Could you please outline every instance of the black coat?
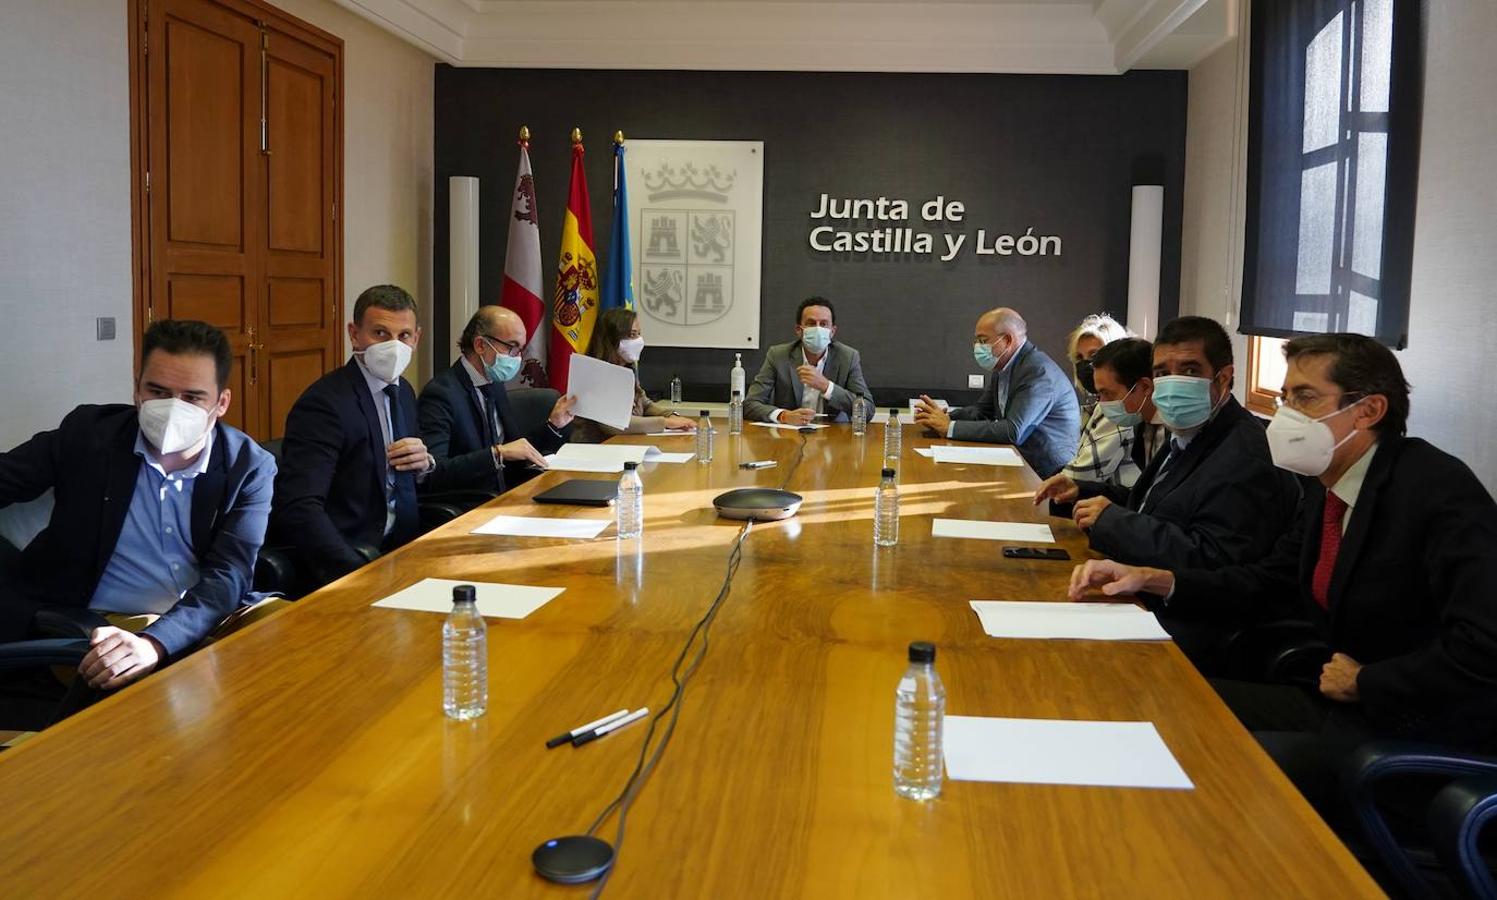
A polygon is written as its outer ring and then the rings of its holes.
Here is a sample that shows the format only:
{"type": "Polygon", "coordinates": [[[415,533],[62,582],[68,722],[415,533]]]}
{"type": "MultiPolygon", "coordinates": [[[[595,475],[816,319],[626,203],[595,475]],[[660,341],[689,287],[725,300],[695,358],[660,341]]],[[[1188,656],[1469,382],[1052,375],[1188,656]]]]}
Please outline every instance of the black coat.
{"type": "Polygon", "coordinates": [[[1272,617],[1287,612],[1313,621],[1333,649],[1363,664],[1357,687],[1368,719],[1381,733],[1414,735],[1480,745],[1497,737],[1497,504],[1466,464],[1422,440],[1391,435],[1381,438],[1342,538],[1328,593],[1328,609],[1321,609],[1310,593],[1319,551],[1325,489],[1310,488],[1296,524],[1269,556],[1254,565],[1177,573],[1176,591],[1164,608],[1177,617],[1272,617]]]}
{"type": "MultiPolygon", "coordinates": [[[[24,636],[37,609],[47,605],[86,608],[114,552],[132,500],[142,459],[133,451],[140,431],[134,405],[83,405],[68,414],[56,430],[40,433],[8,453],[0,453],[0,507],[34,499],[51,487],[55,500],[49,523],[24,549],[16,576],[4,586],[0,612],[0,641],[24,636]]],[[[146,629],[172,657],[192,647],[240,605],[257,599],[251,592],[256,558],[265,535],[277,465],[271,455],[238,429],[218,423],[206,469],[193,479],[190,541],[200,567],[200,578],[167,613],[146,629]]]]}
{"type": "Polygon", "coordinates": [[[1115,504],[1105,509],[1088,534],[1091,548],[1122,563],[1173,569],[1223,566],[1254,561],[1266,555],[1292,524],[1301,492],[1297,478],[1272,464],[1263,425],[1232,397],[1170,465],[1154,491],[1150,491],[1167,456],[1167,446],[1156,453],[1132,488],[1081,482],[1081,497],[1105,495],[1115,504]]]}
{"type": "MultiPolygon", "coordinates": [[[[272,540],[296,548],[304,564],[324,583],[362,566],[364,560],[349,543],[355,541],[376,547],[396,547],[416,536],[420,521],[402,517],[387,540],[384,534],[387,514],[385,483],[387,468],[386,447],[373,397],[357,360],[351,358],[346,365],[323,376],[304,391],[288,413],[271,519],[272,540]]],[[[399,380],[398,414],[406,434],[417,436],[415,392],[403,378],[399,380]]],[[[397,487],[415,497],[414,474],[397,471],[395,478],[411,482],[397,487]]]]}
{"type": "MultiPolygon", "coordinates": [[[[460,359],[449,368],[440,372],[423,388],[418,403],[419,432],[429,451],[437,460],[437,468],[421,484],[422,491],[433,492],[466,488],[481,488],[502,491],[526,479],[525,462],[508,463],[501,470],[495,467],[476,390],[460,359]]],[[[566,441],[564,435],[544,420],[528,432],[522,432],[513,412],[503,385],[497,385],[486,394],[493,397],[503,431],[504,443],[524,437],[542,454],[552,453],[566,441]]]]}

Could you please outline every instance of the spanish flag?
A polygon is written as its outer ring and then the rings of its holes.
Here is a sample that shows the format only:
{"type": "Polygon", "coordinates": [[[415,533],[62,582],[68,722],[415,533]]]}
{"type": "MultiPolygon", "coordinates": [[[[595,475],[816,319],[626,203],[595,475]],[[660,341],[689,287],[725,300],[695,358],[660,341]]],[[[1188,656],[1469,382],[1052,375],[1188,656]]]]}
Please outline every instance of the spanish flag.
{"type": "Polygon", "coordinates": [[[572,134],[572,167],[567,209],[563,226],[557,281],[553,304],[553,327],[549,363],[550,386],[566,394],[571,354],[585,352],[596,320],[599,297],[598,275],[594,253],[589,200],[583,164],[584,152],[580,129],[574,128],[572,134]]]}

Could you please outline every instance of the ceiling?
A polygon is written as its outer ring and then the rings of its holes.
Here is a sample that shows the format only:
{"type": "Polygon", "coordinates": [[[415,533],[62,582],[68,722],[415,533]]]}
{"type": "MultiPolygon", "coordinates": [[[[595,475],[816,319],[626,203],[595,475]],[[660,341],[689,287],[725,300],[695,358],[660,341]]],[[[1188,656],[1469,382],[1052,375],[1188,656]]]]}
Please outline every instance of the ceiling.
{"type": "Polygon", "coordinates": [[[342,5],[448,63],[461,66],[606,69],[1116,74],[1135,69],[1189,69],[1236,34],[1242,0],[856,0],[418,0],[335,0],[342,5]]]}

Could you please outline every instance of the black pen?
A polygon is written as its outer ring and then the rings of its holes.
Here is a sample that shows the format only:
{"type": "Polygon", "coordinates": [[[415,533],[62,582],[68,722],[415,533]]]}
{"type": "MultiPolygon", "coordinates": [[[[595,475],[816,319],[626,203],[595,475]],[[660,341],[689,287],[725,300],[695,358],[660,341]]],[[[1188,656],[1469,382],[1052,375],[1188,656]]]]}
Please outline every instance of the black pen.
{"type": "Polygon", "coordinates": [[[580,735],[628,715],[627,707],[594,721],[548,740],[546,744],[546,749],[552,749],[570,741],[580,735]]]}

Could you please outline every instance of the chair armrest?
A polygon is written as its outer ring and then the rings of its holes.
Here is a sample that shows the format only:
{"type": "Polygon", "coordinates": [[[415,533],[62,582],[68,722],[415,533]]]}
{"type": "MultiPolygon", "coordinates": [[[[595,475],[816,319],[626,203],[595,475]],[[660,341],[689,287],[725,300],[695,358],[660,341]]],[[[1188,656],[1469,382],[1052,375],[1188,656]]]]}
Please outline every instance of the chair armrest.
{"type": "Polygon", "coordinates": [[[422,500],[419,504],[421,528],[424,533],[451,521],[464,513],[465,509],[457,504],[430,500],[422,500]]]}
{"type": "Polygon", "coordinates": [[[1497,816],[1497,775],[1487,774],[1457,779],[1444,787],[1432,800],[1428,813],[1428,825],[1434,848],[1446,871],[1461,884],[1467,895],[1490,900],[1497,897],[1497,884],[1487,860],[1481,851],[1480,838],[1483,831],[1497,816]]]}
{"type": "Polygon", "coordinates": [[[75,638],[42,638],[0,644],[0,671],[16,670],[46,666],[62,666],[77,667],[92,647],[87,639],[75,638]]]}
{"type": "Polygon", "coordinates": [[[32,631],[42,638],[77,638],[88,639],[95,628],[108,626],[109,622],[103,615],[91,609],[75,607],[52,606],[42,608],[34,614],[32,622],[32,631]]]}
{"type": "Polygon", "coordinates": [[[350,546],[353,551],[363,558],[365,563],[371,562],[380,557],[381,553],[378,547],[373,545],[358,541],[351,541],[350,546]]]}
{"type": "Polygon", "coordinates": [[[291,552],[283,548],[262,546],[256,561],[253,590],[264,592],[277,592],[287,596],[293,595],[296,584],[297,573],[291,552]]]}
{"type": "Polygon", "coordinates": [[[1355,817],[1355,822],[1372,848],[1410,896],[1424,896],[1430,894],[1430,887],[1412,860],[1398,843],[1374,802],[1378,783],[1392,777],[1410,775],[1449,776],[1453,778],[1472,776],[1497,776],[1497,758],[1459,752],[1440,746],[1408,741],[1376,740],[1363,744],[1354,751],[1342,773],[1342,790],[1355,817]]]}
{"type": "Polygon", "coordinates": [[[1239,630],[1229,638],[1224,652],[1233,675],[1255,681],[1278,683],[1318,685],[1320,670],[1331,657],[1332,652],[1312,623],[1298,620],[1278,620],[1254,624],[1239,630]]]}
{"type": "Polygon", "coordinates": [[[466,511],[484,504],[499,496],[498,492],[479,488],[457,489],[419,495],[419,501],[424,504],[429,502],[452,505],[466,511]]]}

